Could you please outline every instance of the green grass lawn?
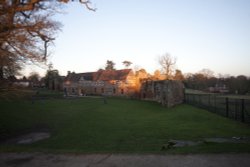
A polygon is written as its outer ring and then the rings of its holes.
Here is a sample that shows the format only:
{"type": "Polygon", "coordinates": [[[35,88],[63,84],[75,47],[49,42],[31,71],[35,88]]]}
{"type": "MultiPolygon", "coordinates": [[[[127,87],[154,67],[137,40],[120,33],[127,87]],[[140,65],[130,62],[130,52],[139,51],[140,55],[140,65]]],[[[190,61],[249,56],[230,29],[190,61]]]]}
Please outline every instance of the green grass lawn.
{"type": "Polygon", "coordinates": [[[13,102],[9,101],[0,101],[0,135],[2,139],[32,130],[42,128],[48,128],[51,133],[51,138],[29,145],[12,145],[0,144],[0,151],[36,151],[90,153],[124,152],[131,153],[189,153],[212,152],[250,152],[250,144],[216,144],[210,143],[197,146],[178,148],[162,151],[161,150],[162,145],[166,144],[169,139],[198,140],[210,137],[224,137],[243,136],[250,137],[250,126],[214,114],[207,111],[183,104],[169,109],[163,107],[158,104],[153,102],[114,98],[107,99],[108,104],[104,104],[102,99],[98,98],[82,98],[80,99],[51,99],[38,101],[33,104],[29,101],[21,100],[13,102]]]}

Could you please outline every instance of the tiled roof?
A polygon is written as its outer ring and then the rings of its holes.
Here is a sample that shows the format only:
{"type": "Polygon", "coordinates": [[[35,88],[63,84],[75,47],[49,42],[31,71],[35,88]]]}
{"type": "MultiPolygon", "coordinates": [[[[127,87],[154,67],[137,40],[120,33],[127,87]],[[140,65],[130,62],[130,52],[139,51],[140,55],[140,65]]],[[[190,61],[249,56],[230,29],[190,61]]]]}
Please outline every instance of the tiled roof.
{"type": "Polygon", "coordinates": [[[95,81],[99,80],[100,81],[120,80],[125,80],[129,73],[130,73],[131,69],[124,69],[122,70],[100,70],[97,72],[79,73],[71,73],[66,76],[64,80],[65,81],[78,82],[82,76],[84,80],[95,81]]]}
{"type": "Polygon", "coordinates": [[[96,72],[90,72],[86,73],[71,73],[67,75],[64,79],[64,81],[78,82],[81,78],[82,76],[84,80],[91,80],[89,81],[93,80],[94,76],[94,73],[96,72]]]}
{"type": "Polygon", "coordinates": [[[99,72],[101,73],[100,76],[99,75],[98,80],[104,81],[117,80],[125,80],[129,73],[130,73],[131,69],[124,69],[122,70],[103,70],[99,72]]]}

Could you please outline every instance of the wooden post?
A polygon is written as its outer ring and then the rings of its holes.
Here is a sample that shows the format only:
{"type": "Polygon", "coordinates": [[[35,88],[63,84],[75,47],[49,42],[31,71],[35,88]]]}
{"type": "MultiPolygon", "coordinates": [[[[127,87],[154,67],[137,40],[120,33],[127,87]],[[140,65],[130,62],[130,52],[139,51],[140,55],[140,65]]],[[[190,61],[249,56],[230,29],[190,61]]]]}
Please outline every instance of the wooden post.
{"type": "Polygon", "coordinates": [[[217,112],[216,101],[216,95],[214,93],[214,112],[216,113],[217,112]]]}
{"type": "Polygon", "coordinates": [[[208,106],[211,106],[210,102],[210,98],[211,94],[207,95],[209,96],[208,101],[208,106]]]}
{"type": "Polygon", "coordinates": [[[199,103],[198,101],[200,107],[201,105],[201,95],[198,95],[199,99],[199,103]]]}
{"type": "Polygon", "coordinates": [[[229,106],[228,97],[226,97],[226,117],[229,117],[229,106]]]}
{"type": "Polygon", "coordinates": [[[244,114],[245,106],[244,99],[241,99],[241,121],[244,122],[245,121],[244,114]]]}
{"type": "Polygon", "coordinates": [[[237,113],[238,103],[237,99],[235,99],[235,120],[237,120],[237,113]]]}
{"type": "Polygon", "coordinates": [[[187,99],[186,101],[186,97],[185,88],[183,88],[184,101],[182,102],[186,103],[187,99]]]}

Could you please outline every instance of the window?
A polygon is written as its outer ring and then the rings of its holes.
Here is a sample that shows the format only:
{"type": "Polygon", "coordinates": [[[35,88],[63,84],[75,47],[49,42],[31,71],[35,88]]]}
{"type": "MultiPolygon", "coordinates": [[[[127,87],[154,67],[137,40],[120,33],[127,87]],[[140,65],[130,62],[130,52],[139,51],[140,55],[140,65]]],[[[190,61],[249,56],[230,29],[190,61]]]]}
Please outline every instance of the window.
{"type": "Polygon", "coordinates": [[[83,81],[84,79],[83,75],[80,79],[80,81],[83,81]]]}
{"type": "Polygon", "coordinates": [[[115,94],[116,93],[116,89],[114,88],[113,90],[113,94],[115,94]]]}
{"type": "Polygon", "coordinates": [[[101,92],[104,93],[104,88],[103,89],[102,87],[101,92]]]}
{"type": "Polygon", "coordinates": [[[121,94],[124,94],[124,89],[121,89],[121,94]]]}

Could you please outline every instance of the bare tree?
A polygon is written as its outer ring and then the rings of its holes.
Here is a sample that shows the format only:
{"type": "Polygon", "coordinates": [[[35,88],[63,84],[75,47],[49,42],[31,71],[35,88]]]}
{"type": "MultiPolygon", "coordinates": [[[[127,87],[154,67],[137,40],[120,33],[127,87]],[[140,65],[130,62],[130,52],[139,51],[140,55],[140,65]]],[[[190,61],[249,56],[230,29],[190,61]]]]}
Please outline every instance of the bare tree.
{"type": "MultiPolygon", "coordinates": [[[[56,32],[60,29],[61,24],[51,19],[54,14],[58,12],[58,8],[63,4],[67,3],[71,0],[1,0],[0,3],[0,56],[0,79],[3,79],[4,75],[4,70],[9,64],[8,60],[12,57],[16,64],[24,63],[28,63],[41,62],[45,61],[48,55],[49,55],[48,48],[53,41],[54,41],[56,32]]],[[[90,1],[86,0],[79,0],[79,2],[83,4],[90,10],[95,10],[90,7],[90,1]]]]}
{"type": "Polygon", "coordinates": [[[175,68],[176,60],[176,58],[171,57],[171,55],[167,53],[163,55],[159,58],[159,64],[161,65],[163,73],[166,75],[166,79],[172,79],[173,77],[173,72],[175,68]]]}
{"type": "Polygon", "coordinates": [[[215,77],[214,76],[214,72],[212,70],[208,69],[203,69],[201,70],[197,73],[202,74],[207,78],[215,77]]]}

